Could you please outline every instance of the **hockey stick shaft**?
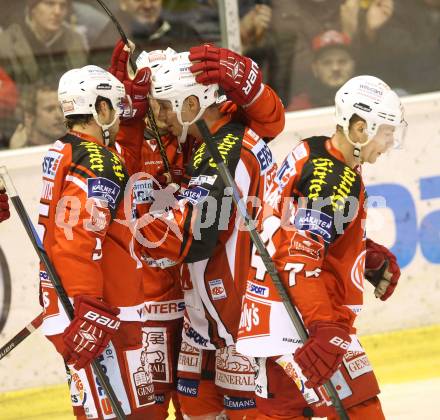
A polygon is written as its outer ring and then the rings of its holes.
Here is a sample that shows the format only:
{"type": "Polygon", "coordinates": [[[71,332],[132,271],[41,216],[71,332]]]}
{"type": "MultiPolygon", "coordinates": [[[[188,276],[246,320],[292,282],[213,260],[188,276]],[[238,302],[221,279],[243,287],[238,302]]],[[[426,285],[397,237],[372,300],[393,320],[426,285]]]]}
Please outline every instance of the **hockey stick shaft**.
{"type": "MultiPolygon", "coordinates": [[[[168,158],[162,141],[160,135],[151,105],[148,98],[148,119],[150,123],[152,130],[159,147],[159,151],[166,170],[172,177],[170,166],[168,158]]],[[[111,11],[102,0],[97,0],[97,1],[115,25],[120,35],[123,42],[130,48],[130,44],[128,39],[123,29],[118,21],[111,11]]],[[[132,58],[132,56],[130,53],[129,59],[129,63],[134,74],[136,71],[136,66],[132,58]]]]}
{"type": "Polygon", "coordinates": [[[37,317],[28,324],[11,339],[4,345],[0,349],[0,360],[6,356],[37,329],[40,327],[43,321],[43,313],[40,313],[37,317]]]}
{"type": "MultiPolygon", "coordinates": [[[[217,166],[217,168],[226,186],[232,189],[232,198],[241,216],[253,242],[264,263],[266,270],[270,276],[275,287],[283,302],[285,308],[297,332],[304,344],[308,338],[308,334],[304,325],[296,309],[291,302],[287,292],[282,282],[278,272],[261,238],[256,229],[255,224],[249,215],[245,204],[241,198],[239,191],[234,179],[222,158],[215,144],[211,139],[212,137],[206,124],[203,120],[198,120],[196,124],[200,131],[208,150],[217,166]]],[[[345,410],[334,386],[329,380],[324,387],[332,402],[341,420],[350,420],[345,410]]]]}
{"type": "MultiPolygon", "coordinates": [[[[54,288],[69,319],[72,320],[74,316],[74,312],[73,307],[67,295],[59,277],[43,246],[43,245],[23,204],[10,178],[5,166],[0,166],[0,177],[4,184],[12,202],[41,262],[45,267],[54,288]]],[[[121,420],[125,420],[125,415],[114,391],[101,365],[97,360],[93,360],[91,364],[95,374],[109,399],[112,408],[117,418],[121,420]]]]}

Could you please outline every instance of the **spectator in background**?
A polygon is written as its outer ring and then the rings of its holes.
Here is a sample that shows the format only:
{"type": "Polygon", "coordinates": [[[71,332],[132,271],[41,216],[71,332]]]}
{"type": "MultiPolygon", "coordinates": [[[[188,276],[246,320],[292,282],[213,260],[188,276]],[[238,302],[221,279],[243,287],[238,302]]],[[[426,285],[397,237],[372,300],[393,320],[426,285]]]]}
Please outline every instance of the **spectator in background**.
{"type": "Polygon", "coordinates": [[[14,149],[27,146],[33,146],[53,143],[55,139],[61,137],[65,132],[65,128],[63,123],[64,119],[58,100],[57,86],[49,82],[41,81],[28,89],[22,94],[23,122],[18,125],[10,141],[10,148],[14,149]]]}
{"type": "Polygon", "coordinates": [[[293,97],[286,111],[294,111],[316,107],[331,106],[334,104],[334,98],[337,91],[344,83],[354,76],[356,64],[351,47],[351,40],[348,35],[334,30],[329,30],[313,38],[312,47],[314,54],[311,70],[313,77],[307,82],[306,91],[293,97]]]}
{"type": "Polygon", "coordinates": [[[19,88],[34,83],[43,78],[52,77],[55,81],[66,71],[71,68],[84,66],[87,62],[87,52],[83,37],[72,28],[66,21],[67,16],[70,5],[69,0],[27,0],[24,15],[19,22],[11,24],[5,31],[0,34],[0,64],[16,83],[19,88]]]}
{"type": "Polygon", "coordinates": [[[362,54],[359,58],[361,71],[374,74],[381,78],[385,79],[395,88],[400,88],[401,92],[417,93],[440,89],[440,0],[370,0],[368,9],[360,16],[360,26],[365,28],[361,35],[361,42],[362,54]]]}
{"type": "MultiPolygon", "coordinates": [[[[144,50],[148,51],[170,47],[179,52],[188,50],[192,46],[200,43],[202,39],[196,30],[185,22],[168,20],[164,18],[163,13],[162,0],[119,0],[119,8],[114,15],[126,32],[129,39],[134,42],[137,48],[135,53],[144,50]]],[[[103,66],[107,65],[109,61],[113,47],[120,38],[113,22],[109,21],[97,38],[91,45],[93,55],[92,59],[93,63],[103,66]]]]}
{"type": "Polygon", "coordinates": [[[11,79],[1,67],[0,69],[0,149],[7,148],[9,144],[9,139],[15,128],[16,124],[15,112],[19,96],[15,83],[11,79]]]}
{"type": "Polygon", "coordinates": [[[314,55],[311,47],[313,38],[324,31],[334,29],[349,34],[353,42],[356,46],[358,33],[357,16],[359,9],[359,0],[272,0],[272,22],[271,33],[273,37],[277,57],[272,70],[277,77],[272,81],[272,85],[283,100],[286,105],[293,95],[303,92],[305,84],[310,77],[310,70],[314,55]]]}

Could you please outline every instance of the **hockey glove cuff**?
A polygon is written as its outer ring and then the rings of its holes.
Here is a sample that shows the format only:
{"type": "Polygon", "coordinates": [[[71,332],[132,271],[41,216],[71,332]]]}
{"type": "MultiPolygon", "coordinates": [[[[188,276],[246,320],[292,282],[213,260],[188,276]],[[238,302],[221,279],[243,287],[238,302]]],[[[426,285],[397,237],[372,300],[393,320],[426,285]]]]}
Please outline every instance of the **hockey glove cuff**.
{"type": "Polygon", "coordinates": [[[395,255],[385,247],[367,238],[366,245],[365,277],[375,288],[374,295],[384,301],[386,300],[392,295],[400,277],[400,270],[395,255]]]}

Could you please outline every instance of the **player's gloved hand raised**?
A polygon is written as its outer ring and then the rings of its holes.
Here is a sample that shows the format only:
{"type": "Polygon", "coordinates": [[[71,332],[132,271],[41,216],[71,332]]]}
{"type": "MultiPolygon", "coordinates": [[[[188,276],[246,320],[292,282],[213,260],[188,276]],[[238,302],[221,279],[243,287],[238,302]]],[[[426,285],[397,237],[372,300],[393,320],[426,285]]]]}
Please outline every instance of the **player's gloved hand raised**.
{"type": "Polygon", "coordinates": [[[309,338],[304,345],[295,352],[294,358],[300,367],[303,373],[308,379],[305,385],[310,388],[321,385],[327,381],[335,372],[339,367],[342,361],[343,357],[347,351],[351,341],[349,334],[349,328],[342,323],[334,322],[317,321],[311,324],[309,330],[309,338]]]}
{"type": "Polygon", "coordinates": [[[220,48],[210,44],[204,44],[190,49],[189,59],[195,63],[189,68],[196,76],[196,81],[205,85],[218,83],[228,97],[230,99],[238,105],[248,105],[255,99],[262,89],[262,73],[257,64],[249,58],[236,53],[226,48],[220,48]]]}
{"type": "Polygon", "coordinates": [[[2,222],[10,217],[9,205],[8,200],[8,196],[4,190],[0,190],[0,222],[2,222]]]}
{"type": "Polygon", "coordinates": [[[384,301],[392,295],[400,277],[400,270],[395,255],[385,247],[367,238],[366,245],[365,277],[375,288],[374,295],[384,301]]]}
{"type": "Polygon", "coordinates": [[[104,351],[109,342],[120,326],[120,322],[117,316],[121,310],[95,298],[88,296],[78,296],[74,298],[74,318],[64,332],[62,336],[65,346],[63,357],[67,364],[73,364],[73,367],[77,370],[84,368],[104,351]]]}
{"type": "Polygon", "coordinates": [[[108,71],[124,84],[126,93],[131,98],[133,111],[131,115],[124,115],[123,119],[128,120],[133,119],[135,120],[144,119],[147,113],[149,105],[148,100],[148,95],[150,88],[150,84],[151,70],[147,67],[140,69],[135,73],[129,69],[129,59],[131,52],[130,48],[121,39],[116,45],[112,53],[111,64],[108,71]]]}

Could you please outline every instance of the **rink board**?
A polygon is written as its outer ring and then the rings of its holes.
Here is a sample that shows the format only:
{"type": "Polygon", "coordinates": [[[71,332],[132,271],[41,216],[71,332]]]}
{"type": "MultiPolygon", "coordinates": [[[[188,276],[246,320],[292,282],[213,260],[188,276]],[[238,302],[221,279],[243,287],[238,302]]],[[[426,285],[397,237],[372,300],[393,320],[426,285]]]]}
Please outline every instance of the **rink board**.
{"type": "MultiPolygon", "coordinates": [[[[401,281],[396,293],[390,301],[385,303],[374,299],[371,286],[366,286],[366,309],[360,314],[358,327],[361,334],[372,334],[409,328],[440,324],[440,265],[440,138],[440,93],[416,96],[405,99],[406,115],[409,126],[405,149],[382,157],[376,165],[365,168],[365,180],[371,196],[383,195],[389,207],[369,212],[368,236],[392,247],[403,267],[401,281]]],[[[37,315],[39,311],[37,292],[37,258],[16,214],[12,212],[11,220],[0,225],[0,247],[5,254],[7,267],[2,267],[3,273],[8,269],[10,273],[10,283],[4,273],[0,278],[0,343],[4,343],[37,315]]],[[[9,356],[0,362],[0,392],[60,383],[63,379],[63,365],[50,346],[39,334],[35,334],[9,356]]],[[[0,165],[6,164],[25,205],[35,222],[41,186],[41,159],[47,147],[0,152],[0,165]]],[[[281,159],[300,138],[310,135],[331,135],[334,126],[331,108],[288,114],[284,132],[271,145],[277,160],[281,159]]]]}

